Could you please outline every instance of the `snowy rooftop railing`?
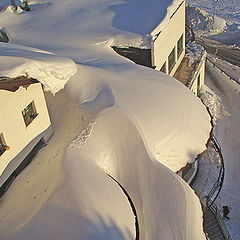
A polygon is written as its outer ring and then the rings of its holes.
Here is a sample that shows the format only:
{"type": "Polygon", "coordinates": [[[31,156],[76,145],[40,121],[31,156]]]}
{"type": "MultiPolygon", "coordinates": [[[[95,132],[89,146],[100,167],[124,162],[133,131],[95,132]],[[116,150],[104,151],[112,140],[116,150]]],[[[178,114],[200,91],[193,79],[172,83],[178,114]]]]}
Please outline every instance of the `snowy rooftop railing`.
{"type": "Polygon", "coordinates": [[[212,200],[210,198],[208,202],[208,207],[216,217],[216,218],[221,229],[226,240],[232,240],[232,239],[228,230],[224,222],[221,214],[219,210],[212,200]]]}

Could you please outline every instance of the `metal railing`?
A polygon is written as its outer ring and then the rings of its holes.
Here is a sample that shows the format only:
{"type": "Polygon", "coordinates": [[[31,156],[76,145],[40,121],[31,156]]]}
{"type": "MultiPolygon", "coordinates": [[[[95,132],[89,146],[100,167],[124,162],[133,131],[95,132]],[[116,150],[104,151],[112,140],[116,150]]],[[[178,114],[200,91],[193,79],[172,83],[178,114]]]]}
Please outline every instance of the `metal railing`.
{"type": "Polygon", "coordinates": [[[211,137],[212,143],[213,141],[214,146],[220,157],[220,169],[217,181],[216,181],[206,198],[207,198],[207,201],[211,200],[213,204],[220,192],[223,184],[225,171],[224,164],[223,156],[221,152],[221,147],[219,143],[214,135],[212,135],[211,137]],[[214,195],[214,199],[212,201],[211,199],[214,195]]]}
{"type": "Polygon", "coordinates": [[[215,204],[210,198],[209,201],[208,200],[207,205],[210,210],[215,216],[218,222],[219,226],[221,229],[224,236],[226,240],[232,240],[232,239],[225,224],[221,214],[219,210],[215,204]]]}
{"type": "MultiPolygon", "coordinates": [[[[213,133],[213,129],[212,129],[210,137],[210,139],[213,143],[213,145],[215,149],[218,153],[220,157],[220,169],[219,173],[218,178],[215,183],[206,197],[206,203],[208,208],[214,215],[215,216],[218,223],[226,240],[232,240],[232,239],[228,230],[223,220],[223,218],[219,210],[214,202],[218,196],[221,190],[223,184],[225,171],[224,163],[224,159],[222,154],[221,147],[217,139],[214,135],[213,133]],[[213,201],[212,199],[213,195],[214,196],[214,197],[213,201]]],[[[207,106],[203,103],[205,105],[208,112],[211,117],[213,120],[213,116],[208,106],[207,106]]],[[[205,233],[206,239],[209,240],[210,238],[207,233],[205,233]]]]}
{"type": "Polygon", "coordinates": [[[216,181],[206,198],[207,200],[207,206],[208,208],[214,215],[215,216],[218,223],[226,240],[232,240],[232,239],[228,230],[225,224],[222,216],[221,213],[218,208],[214,202],[218,196],[221,190],[223,184],[224,178],[225,169],[224,166],[224,161],[223,156],[221,151],[221,147],[215,136],[212,133],[211,139],[214,144],[214,146],[220,157],[220,163],[221,165],[217,181],[216,181]],[[215,197],[212,199],[213,195],[215,197]]]}
{"type": "Polygon", "coordinates": [[[239,80],[234,78],[231,76],[225,71],[219,67],[218,67],[216,63],[215,63],[211,60],[209,59],[211,58],[207,57],[207,62],[213,67],[220,72],[225,75],[231,80],[235,81],[236,83],[240,84],[239,80]]]}

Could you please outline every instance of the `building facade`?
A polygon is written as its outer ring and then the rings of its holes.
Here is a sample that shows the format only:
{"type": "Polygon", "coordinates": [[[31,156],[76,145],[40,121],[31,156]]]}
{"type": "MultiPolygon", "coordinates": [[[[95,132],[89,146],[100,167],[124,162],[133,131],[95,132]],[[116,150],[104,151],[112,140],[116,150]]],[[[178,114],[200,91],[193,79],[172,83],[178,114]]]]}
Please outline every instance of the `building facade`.
{"type": "Polygon", "coordinates": [[[0,101],[2,105],[0,112],[0,196],[8,184],[20,171],[19,167],[22,168],[30,162],[31,158],[37,150],[47,142],[53,133],[47,107],[41,83],[31,78],[20,77],[18,78],[8,78],[0,79],[0,101]]]}
{"type": "Polygon", "coordinates": [[[185,1],[182,1],[176,10],[172,14],[168,20],[167,18],[167,25],[165,21],[164,21],[158,25],[158,26],[151,34],[152,37],[151,48],[152,64],[156,70],[159,70],[171,76],[173,76],[181,62],[185,54],[185,1]]]}
{"type": "Polygon", "coordinates": [[[136,63],[144,66],[153,68],[156,70],[161,71],[175,78],[181,82],[195,94],[199,94],[202,85],[204,85],[205,71],[205,63],[206,55],[204,49],[200,50],[200,54],[194,51],[190,53],[194,59],[193,63],[189,64],[192,59],[189,59],[186,50],[189,50],[186,44],[186,30],[185,13],[186,1],[184,0],[179,2],[179,4],[171,15],[167,15],[163,21],[150,33],[151,49],[143,49],[135,47],[128,47],[124,48],[122,47],[112,46],[117,53],[131,60],[136,63]]]}

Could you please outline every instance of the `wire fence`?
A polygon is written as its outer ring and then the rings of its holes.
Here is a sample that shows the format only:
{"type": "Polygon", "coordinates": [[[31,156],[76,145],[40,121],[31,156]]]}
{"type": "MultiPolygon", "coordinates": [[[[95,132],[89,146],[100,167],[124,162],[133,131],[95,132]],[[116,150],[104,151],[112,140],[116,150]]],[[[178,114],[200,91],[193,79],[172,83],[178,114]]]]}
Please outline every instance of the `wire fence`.
{"type": "MultiPolygon", "coordinates": [[[[218,196],[222,188],[224,180],[225,170],[224,163],[224,159],[222,153],[221,147],[217,139],[213,133],[213,131],[212,130],[210,140],[213,142],[215,150],[217,151],[220,157],[220,167],[219,174],[217,179],[206,198],[206,203],[208,208],[214,215],[215,216],[218,223],[226,240],[232,240],[232,239],[228,230],[225,224],[222,216],[220,211],[214,202],[218,196]]],[[[205,105],[212,119],[213,119],[213,117],[208,107],[205,105]]],[[[209,240],[210,238],[206,232],[206,239],[209,240]]]]}

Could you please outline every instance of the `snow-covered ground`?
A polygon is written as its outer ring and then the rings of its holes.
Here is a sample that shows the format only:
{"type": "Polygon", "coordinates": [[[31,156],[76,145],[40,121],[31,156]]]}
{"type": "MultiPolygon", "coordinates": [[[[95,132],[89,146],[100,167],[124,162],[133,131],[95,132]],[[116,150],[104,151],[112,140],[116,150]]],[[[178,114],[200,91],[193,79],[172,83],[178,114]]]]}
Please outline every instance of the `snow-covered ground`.
{"type": "Polygon", "coordinates": [[[239,0],[209,0],[187,0],[191,7],[192,6],[198,7],[207,12],[210,14],[213,14],[215,7],[215,14],[220,17],[226,20],[230,24],[235,24],[233,23],[240,25],[240,4],[239,0]]]}
{"type": "Polygon", "coordinates": [[[209,1],[205,0],[188,0],[187,13],[187,21],[193,28],[196,34],[202,36],[204,35],[221,42],[230,45],[240,46],[240,2],[237,0],[225,1],[227,0],[213,0],[209,1]]]}
{"type": "MultiPolygon", "coordinates": [[[[239,133],[240,125],[240,85],[209,65],[207,65],[206,85],[209,87],[204,89],[203,94],[202,92],[204,100],[209,107],[215,119],[215,128],[214,133],[221,146],[225,167],[225,175],[223,187],[218,198],[217,198],[215,203],[221,211],[222,206],[226,205],[230,207],[230,220],[225,222],[231,235],[233,240],[237,240],[240,239],[240,209],[238,204],[240,200],[239,181],[240,181],[239,174],[240,166],[239,162],[240,154],[239,150],[240,148],[239,144],[240,132],[239,133]]],[[[220,170],[216,168],[218,165],[218,157],[210,149],[211,156],[204,156],[200,161],[200,173],[199,177],[203,178],[203,181],[199,179],[193,186],[202,199],[209,193],[209,189],[217,179],[217,175],[220,170]]],[[[226,62],[221,61],[221,69],[226,70],[227,71],[231,65],[226,62]]],[[[232,66],[232,69],[240,71],[239,68],[232,66]]]]}
{"type": "MultiPolygon", "coordinates": [[[[215,55],[208,55],[209,60],[218,68],[218,70],[211,65],[207,64],[206,71],[206,77],[205,81],[206,85],[202,90],[202,97],[204,101],[209,107],[214,117],[215,128],[214,133],[221,145],[225,166],[225,177],[223,187],[219,196],[216,201],[217,206],[221,210],[223,205],[228,205],[230,208],[230,220],[225,221],[233,240],[240,240],[240,211],[239,204],[240,200],[239,183],[239,171],[240,165],[238,160],[240,159],[239,144],[240,135],[239,131],[240,123],[240,85],[236,82],[239,82],[240,68],[218,58],[216,49],[215,55]],[[226,74],[232,77],[235,81],[229,79],[226,74]],[[227,74],[221,73],[219,69],[224,71],[227,74]]],[[[240,6],[240,1],[226,1],[220,0],[216,1],[216,15],[221,18],[219,22],[226,23],[225,29],[221,28],[221,24],[215,25],[215,32],[220,32],[227,31],[217,35],[209,36],[211,38],[226,44],[239,46],[240,6]]],[[[213,149],[210,147],[208,151],[203,154],[200,161],[199,177],[193,186],[203,201],[216,180],[218,173],[218,157],[213,149]]],[[[214,5],[214,1],[196,0],[188,0],[191,7],[188,18],[192,21],[193,27],[201,38],[201,34],[208,35],[214,33],[214,30],[211,29],[211,24],[214,5]],[[200,9],[192,8],[199,7],[200,9]]],[[[209,46],[211,46],[211,41],[209,41],[209,46]]]]}
{"type": "Polygon", "coordinates": [[[24,74],[39,79],[54,96],[47,94],[47,102],[55,133],[48,145],[39,152],[30,166],[22,172],[1,200],[0,210],[0,236],[5,240],[30,239],[134,239],[136,234],[134,216],[127,198],[120,187],[107,174],[116,179],[125,189],[133,201],[136,208],[140,230],[140,239],[204,239],[201,206],[199,200],[192,190],[175,172],[194,160],[197,154],[205,150],[211,126],[209,117],[202,103],[196,96],[174,79],[154,70],[139,66],[116,54],[110,47],[113,42],[128,45],[144,45],[149,33],[163,20],[166,23],[180,1],[147,1],[80,0],[71,0],[29,1],[32,11],[15,14],[7,7],[8,1],[1,1],[0,26],[9,36],[10,42],[1,44],[0,75],[13,76],[24,74]]]}

